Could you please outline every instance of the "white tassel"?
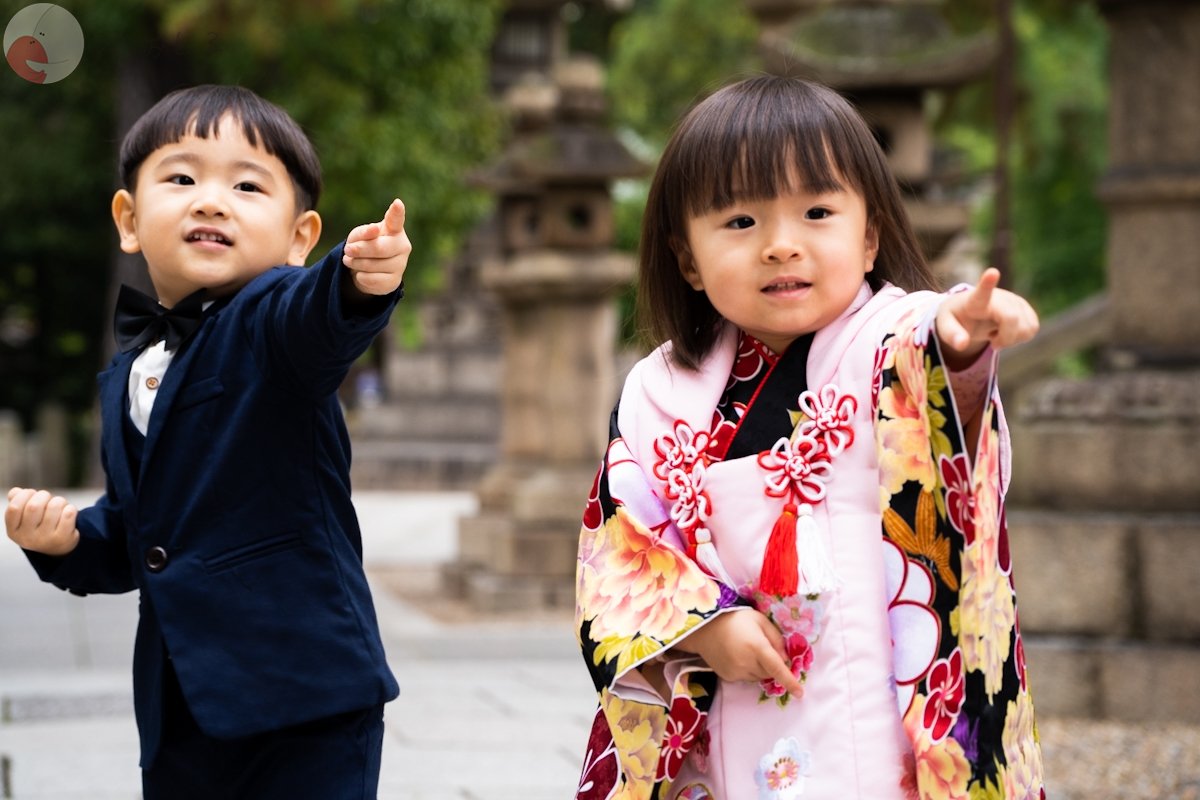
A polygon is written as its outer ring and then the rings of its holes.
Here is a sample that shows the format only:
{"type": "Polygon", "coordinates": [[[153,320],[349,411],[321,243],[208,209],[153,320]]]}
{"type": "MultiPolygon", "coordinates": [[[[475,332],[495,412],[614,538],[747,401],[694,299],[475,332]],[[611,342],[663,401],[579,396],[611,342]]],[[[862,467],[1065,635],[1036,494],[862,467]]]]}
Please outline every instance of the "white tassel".
{"type": "Polygon", "coordinates": [[[798,591],[801,595],[819,594],[836,589],[841,582],[825,546],[814,518],[812,505],[803,502],[797,508],[796,543],[799,568],[798,591]]]}
{"type": "Polygon", "coordinates": [[[735,585],[725,570],[718,556],[711,539],[711,535],[706,529],[702,528],[697,530],[695,534],[697,542],[696,549],[696,560],[710,575],[730,588],[735,588],[735,585]]]}

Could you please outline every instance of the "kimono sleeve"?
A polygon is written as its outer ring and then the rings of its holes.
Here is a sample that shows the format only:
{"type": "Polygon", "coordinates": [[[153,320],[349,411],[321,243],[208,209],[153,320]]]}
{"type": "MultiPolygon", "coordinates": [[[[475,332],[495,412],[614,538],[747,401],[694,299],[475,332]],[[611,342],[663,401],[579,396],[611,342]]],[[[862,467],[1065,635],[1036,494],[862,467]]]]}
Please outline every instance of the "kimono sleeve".
{"type": "Polygon", "coordinates": [[[952,374],[945,369],[933,327],[935,303],[929,309],[910,312],[885,339],[877,355],[874,387],[885,566],[899,710],[915,756],[914,780],[922,796],[1039,798],[1042,794],[1042,764],[1020,634],[1003,504],[1007,435],[995,382],[995,358],[987,355],[985,389],[978,393],[954,391],[952,374]],[[963,415],[979,418],[977,441],[967,443],[963,415]],[[973,408],[959,409],[960,401],[974,393],[973,408]],[[927,767],[939,764],[937,775],[927,767]]]}
{"type": "Polygon", "coordinates": [[[605,797],[619,783],[630,796],[653,798],[676,776],[688,753],[706,742],[704,721],[716,691],[716,676],[702,661],[668,652],[672,645],[717,615],[738,606],[736,594],[709,576],[682,550],[670,532],[670,520],[660,521],[662,508],[617,429],[615,410],[610,427],[611,441],[592,488],[581,529],[577,574],[576,626],[579,642],[600,701],[588,745],[578,798],[605,797]],[[644,667],[658,668],[666,696],[639,673],[644,667]]]}

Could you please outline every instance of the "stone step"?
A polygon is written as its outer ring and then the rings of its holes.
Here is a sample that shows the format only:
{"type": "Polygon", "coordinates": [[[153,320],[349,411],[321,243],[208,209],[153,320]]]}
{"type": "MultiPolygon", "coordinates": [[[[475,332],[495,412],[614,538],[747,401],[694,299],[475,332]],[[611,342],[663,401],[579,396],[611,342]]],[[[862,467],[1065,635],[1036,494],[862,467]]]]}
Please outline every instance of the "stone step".
{"type": "Polygon", "coordinates": [[[1031,634],[1113,636],[1161,642],[1200,644],[1200,513],[1137,514],[1112,512],[1087,514],[1017,508],[1009,511],[1008,522],[1022,630],[1031,634]]]}
{"type": "Polygon", "coordinates": [[[355,438],[352,443],[353,453],[351,479],[355,489],[452,490],[473,490],[498,457],[498,447],[494,442],[480,441],[373,439],[355,438]]]}
{"type": "Polygon", "coordinates": [[[1048,379],[1022,393],[1011,419],[1014,471],[1009,500],[1025,506],[1061,509],[1200,512],[1200,405],[1200,370],[1108,372],[1082,380],[1048,379]]]}
{"type": "Polygon", "coordinates": [[[1183,644],[1151,644],[1117,638],[1022,636],[1035,706],[1039,715],[1111,720],[1125,722],[1180,722],[1200,725],[1200,694],[1197,690],[1197,677],[1200,673],[1200,648],[1183,644]]]}
{"type": "Polygon", "coordinates": [[[492,347],[471,349],[445,350],[394,351],[389,354],[386,372],[388,378],[387,395],[394,400],[410,398],[440,398],[457,395],[499,397],[503,364],[497,347],[498,339],[492,347]]]}
{"type": "Polygon", "coordinates": [[[469,441],[495,442],[499,439],[500,421],[500,406],[496,397],[472,397],[450,396],[435,399],[397,401],[371,408],[359,408],[347,416],[348,427],[353,441],[411,440],[460,442],[469,441]]]}

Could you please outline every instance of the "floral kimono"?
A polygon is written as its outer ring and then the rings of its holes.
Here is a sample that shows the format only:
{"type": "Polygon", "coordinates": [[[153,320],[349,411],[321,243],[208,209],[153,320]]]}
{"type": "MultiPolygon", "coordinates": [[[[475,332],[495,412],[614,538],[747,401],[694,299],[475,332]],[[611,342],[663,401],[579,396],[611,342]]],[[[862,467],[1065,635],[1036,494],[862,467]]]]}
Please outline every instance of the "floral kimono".
{"type": "Polygon", "coordinates": [[[667,345],[635,365],[612,417],[610,442],[583,519],[577,574],[577,634],[599,697],[577,797],[739,800],[801,798],[1043,798],[1041,760],[1018,627],[1002,501],[1007,475],[1007,435],[994,385],[994,357],[989,353],[950,382],[931,333],[940,294],[904,292],[889,286],[874,294],[866,284],[841,318],[778,355],[728,324],[698,372],[670,364],[667,345]],[[806,690],[794,698],[777,683],[722,682],[700,658],[671,647],[719,615],[758,609],[781,630],[791,668],[806,690]],[[958,404],[981,410],[978,443],[965,442],[958,404]]]}

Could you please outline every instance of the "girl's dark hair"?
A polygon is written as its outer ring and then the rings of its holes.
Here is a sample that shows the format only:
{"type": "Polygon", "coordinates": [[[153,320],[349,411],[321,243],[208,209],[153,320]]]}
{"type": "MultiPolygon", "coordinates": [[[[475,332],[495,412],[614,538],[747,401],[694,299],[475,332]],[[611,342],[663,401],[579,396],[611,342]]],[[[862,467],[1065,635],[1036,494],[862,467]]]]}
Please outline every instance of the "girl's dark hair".
{"type": "Polygon", "coordinates": [[[222,85],[201,85],[172,92],[161,99],[134,124],[121,143],[119,166],[123,185],[132,192],[135,187],[138,171],[147,157],[160,147],[180,141],[186,134],[206,139],[217,134],[221,120],[227,115],[241,122],[244,134],[252,146],[260,146],[283,163],[293,183],[297,206],[300,211],[315,209],[321,190],[321,168],[313,145],[298,124],[281,108],[243,87],[222,85]]]}
{"type": "Polygon", "coordinates": [[[874,269],[865,276],[876,291],[887,281],[907,290],[937,288],[902,204],[899,186],[870,128],[848,101],[829,88],[800,79],[759,75],[722,88],[692,108],[679,122],[661,158],[651,184],[642,223],[637,307],[639,326],[652,344],[672,341],[674,362],[695,369],[716,341],[721,317],[703,292],[694,290],[681,275],[678,254],[687,245],[686,228],[687,218],[742,201],[773,198],[798,175],[805,190],[817,193],[839,188],[845,182],[865,199],[868,226],[878,233],[879,246],[874,269]]]}

